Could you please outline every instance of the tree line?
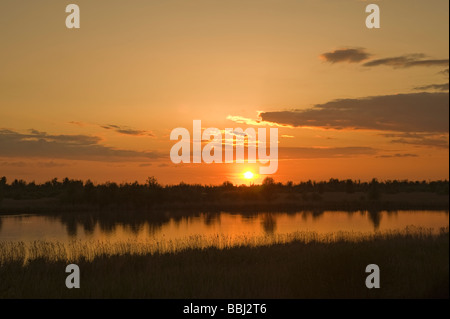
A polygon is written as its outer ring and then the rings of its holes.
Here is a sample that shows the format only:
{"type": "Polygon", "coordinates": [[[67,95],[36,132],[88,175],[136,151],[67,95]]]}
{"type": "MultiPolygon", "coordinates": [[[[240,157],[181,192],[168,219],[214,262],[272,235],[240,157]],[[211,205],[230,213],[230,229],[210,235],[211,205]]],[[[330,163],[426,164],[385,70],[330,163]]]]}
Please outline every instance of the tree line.
{"type": "Polygon", "coordinates": [[[375,178],[369,182],[350,180],[331,179],[327,181],[304,181],[296,183],[289,181],[285,183],[277,182],[271,177],[266,177],[261,185],[235,185],[228,181],[218,185],[187,184],[183,182],[175,185],[161,185],[155,177],[149,177],[145,183],[120,183],[110,182],[95,184],[89,180],[85,181],[66,178],[60,181],[56,178],[41,184],[14,179],[10,184],[3,176],[0,180],[0,202],[4,197],[18,200],[27,199],[54,198],[65,204],[88,204],[102,206],[114,205],[118,204],[139,207],[151,206],[155,204],[179,202],[211,202],[219,200],[272,200],[282,194],[287,198],[292,198],[313,199],[320,200],[321,194],[329,192],[362,193],[370,200],[378,200],[382,194],[421,192],[435,193],[445,195],[449,195],[449,184],[448,180],[432,181],[423,181],[393,180],[379,181],[375,178]]]}

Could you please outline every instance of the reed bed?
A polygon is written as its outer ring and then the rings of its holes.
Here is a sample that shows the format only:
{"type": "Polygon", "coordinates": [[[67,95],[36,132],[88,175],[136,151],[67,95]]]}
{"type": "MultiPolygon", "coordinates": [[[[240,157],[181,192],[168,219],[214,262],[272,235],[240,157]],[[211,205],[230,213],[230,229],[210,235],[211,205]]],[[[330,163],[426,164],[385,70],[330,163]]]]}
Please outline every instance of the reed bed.
{"type": "Polygon", "coordinates": [[[22,241],[0,241],[0,265],[9,262],[19,262],[25,265],[31,261],[40,259],[52,262],[62,261],[66,262],[91,261],[98,257],[107,257],[127,255],[134,256],[161,254],[174,254],[185,251],[194,250],[204,250],[210,248],[216,248],[220,250],[226,250],[237,247],[246,247],[253,248],[265,246],[282,245],[290,243],[300,243],[304,244],[319,243],[327,244],[338,243],[353,243],[386,240],[397,237],[420,239],[429,239],[439,234],[448,234],[450,228],[440,228],[437,232],[435,229],[410,226],[404,229],[379,232],[336,232],[321,234],[314,232],[295,232],[287,234],[279,234],[260,236],[254,236],[250,234],[245,234],[233,236],[227,235],[202,236],[198,235],[174,240],[142,240],[130,239],[126,241],[75,240],[65,241],[48,241],[38,240],[26,242],[22,241]]]}

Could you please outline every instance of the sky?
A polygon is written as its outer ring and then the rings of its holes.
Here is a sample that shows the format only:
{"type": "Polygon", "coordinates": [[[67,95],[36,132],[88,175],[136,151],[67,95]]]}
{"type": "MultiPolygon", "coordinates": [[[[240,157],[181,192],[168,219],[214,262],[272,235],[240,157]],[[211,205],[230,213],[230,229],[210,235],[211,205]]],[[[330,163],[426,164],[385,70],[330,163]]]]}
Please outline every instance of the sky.
{"type": "Polygon", "coordinates": [[[377,1],[345,0],[153,0],[43,1],[1,0],[0,9],[0,176],[38,182],[65,177],[102,182],[144,182],[148,176],[154,176],[163,184],[191,183],[219,184],[227,180],[237,184],[247,183],[242,174],[249,170],[255,173],[254,183],[259,183],[266,176],[258,174],[258,164],[171,163],[170,150],[176,141],[170,141],[170,131],[181,126],[192,132],[193,120],[201,120],[202,128],[278,128],[278,171],[271,176],[277,181],[327,180],[331,178],[363,180],[378,179],[436,180],[449,178],[449,2],[445,0],[381,0],[377,1]],[[365,6],[375,2],[380,8],[381,29],[367,29],[365,6]],[[80,7],[80,29],[66,29],[66,7],[71,2],[80,7]]]}

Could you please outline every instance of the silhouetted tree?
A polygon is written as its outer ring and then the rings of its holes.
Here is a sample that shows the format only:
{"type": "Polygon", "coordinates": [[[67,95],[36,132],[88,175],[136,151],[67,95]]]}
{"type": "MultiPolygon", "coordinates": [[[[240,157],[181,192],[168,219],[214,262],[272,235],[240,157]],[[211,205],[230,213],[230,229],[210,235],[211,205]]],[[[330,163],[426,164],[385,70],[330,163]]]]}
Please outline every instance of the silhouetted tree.
{"type": "Polygon", "coordinates": [[[354,193],[354,184],[352,180],[348,179],[345,184],[345,189],[347,193],[354,193]]]}
{"type": "Polygon", "coordinates": [[[375,178],[373,178],[369,185],[368,194],[368,198],[371,200],[379,200],[381,196],[380,190],[380,186],[378,180],[375,178]]]}
{"type": "Polygon", "coordinates": [[[4,194],[7,181],[6,177],[2,176],[4,177],[0,178],[0,205],[4,197],[4,194]]]}
{"type": "Polygon", "coordinates": [[[265,177],[262,183],[262,195],[265,200],[270,201],[271,201],[276,198],[276,194],[275,191],[276,185],[274,179],[270,177],[265,177]]]}

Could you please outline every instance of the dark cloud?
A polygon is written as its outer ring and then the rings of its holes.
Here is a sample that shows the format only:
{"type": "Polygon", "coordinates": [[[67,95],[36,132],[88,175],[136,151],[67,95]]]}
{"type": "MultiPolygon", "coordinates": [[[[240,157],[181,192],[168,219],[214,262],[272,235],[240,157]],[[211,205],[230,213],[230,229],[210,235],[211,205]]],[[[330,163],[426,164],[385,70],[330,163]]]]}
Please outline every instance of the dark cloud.
{"type": "Polygon", "coordinates": [[[448,139],[442,138],[429,138],[423,137],[425,138],[414,138],[410,139],[406,138],[402,138],[391,140],[392,143],[406,144],[410,145],[421,146],[438,148],[443,149],[447,149],[449,148],[449,144],[448,139]]]}
{"type": "Polygon", "coordinates": [[[150,163],[143,163],[138,166],[140,167],[148,167],[153,165],[150,163]]]}
{"type": "Polygon", "coordinates": [[[449,149],[449,138],[448,134],[419,133],[401,133],[399,134],[380,134],[383,136],[388,138],[392,138],[391,143],[405,144],[419,146],[430,147],[444,149],[449,149]]]}
{"type": "Polygon", "coordinates": [[[357,48],[355,49],[339,49],[331,52],[327,52],[320,55],[320,58],[328,62],[333,63],[345,62],[352,63],[358,63],[364,60],[367,60],[371,55],[363,49],[357,48]]]}
{"type": "Polygon", "coordinates": [[[445,91],[449,91],[449,83],[445,83],[441,84],[433,84],[417,87],[414,88],[414,90],[422,90],[420,91],[427,90],[432,90],[445,91]]]}
{"type": "Polygon", "coordinates": [[[30,134],[24,134],[5,129],[0,129],[0,144],[1,156],[6,157],[33,157],[58,158],[84,160],[113,161],[123,161],[132,158],[157,158],[162,156],[155,152],[142,152],[130,150],[117,149],[99,144],[100,138],[95,136],[81,135],[53,135],[34,130],[30,130],[30,134]]]}
{"type": "Polygon", "coordinates": [[[305,159],[328,158],[337,158],[352,157],[366,155],[374,155],[379,151],[370,147],[279,147],[279,159],[305,159]]]}
{"type": "Polygon", "coordinates": [[[47,162],[37,162],[36,165],[41,168],[48,168],[63,167],[67,166],[67,164],[65,163],[63,163],[51,161],[47,162]]]}
{"type": "Polygon", "coordinates": [[[53,162],[55,161],[43,162],[28,162],[18,161],[16,162],[2,162],[1,161],[0,166],[19,167],[33,167],[46,168],[63,167],[68,165],[64,163],[53,162]]]}
{"type": "Polygon", "coordinates": [[[118,133],[126,135],[139,136],[154,136],[150,131],[138,130],[133,129],[122,126],[111,124],[107,124],[109,125],[100,125],[100,127],[101,127],[108,130],[113,130],[118,133]]]}
{"type": "Polygon", "coordinates": [[[413,154],[407,153],[403,154],[397,153],[398,154],[384,155],[377,156],[377,158],[407,158],[418,157],[418,155],[417,154],[413,154]]]}
{"type": "MultiPolygon", "coordinates": [[[[88,145],[93,145],[99,143],[101,139],[99,137],[86,135],[53,135],[33,129],[29,129],[30,134],[21,134],[22,138],[26,140],[33,140],[37,141],[40,140],[44,140],[50,142],[61,142],[69,144],[88,145]]],[[[14,134],[15,132],[7,130],[0,130],[0,134],[7,132],[14,134]]]]}
{"type": "Polygon", "coordinates": [[[348,99],[336,100],[322,104],[318,104],[311,108],[285,111],[261,112],[260,116],[263,121],[276,123],[280,125],[287,125],[297,127],[317,127],[329,129],[363,129],[404,132],[449,132],[449,93],[418,93],[378,96],[355,99],[348,99]]]}
{"type": "Polygon", "coordinates": [[[410,54],[396,57],[392,57],[374,60],[364,63],[363,66],[368,67],[383,66],[381,65],[390,66],[396,68],[406,68],[418,66],[446,66],[450,63],[448,59],[425,59],[426,56],[423,54],[410,54]]]}
{"type": "Polygon", "coordinates": [[[19,161],[15,162],[2,162],[0,163],[0,167],[7,167],[5,166],[12,167],[24,167],[28,166],[27,163],[26,163],[22,161],[19,161]]]}

